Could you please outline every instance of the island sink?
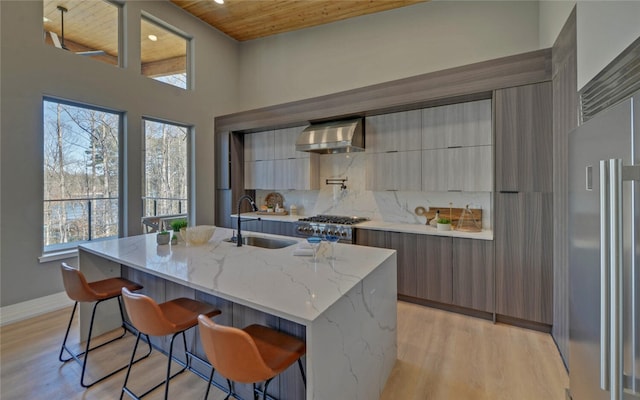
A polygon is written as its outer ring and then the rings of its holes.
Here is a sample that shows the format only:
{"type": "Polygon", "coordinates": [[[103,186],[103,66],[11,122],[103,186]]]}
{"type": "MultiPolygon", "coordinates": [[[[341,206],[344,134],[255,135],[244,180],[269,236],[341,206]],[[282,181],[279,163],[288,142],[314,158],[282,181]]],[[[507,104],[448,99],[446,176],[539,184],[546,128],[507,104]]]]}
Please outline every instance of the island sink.
{"type": "MultiPolygon", "coordinates": [[[[267,249],[277,249],[287,247],[293,245],[298,242],[293,240],[275,239],[262,237],[252,236],[242,237],[242,245],[246,245],[264,248],[267,249]]],[[[224,241],[229,242],[236,243],[236,237],[232,237],[224,240],[224,241]]]]}

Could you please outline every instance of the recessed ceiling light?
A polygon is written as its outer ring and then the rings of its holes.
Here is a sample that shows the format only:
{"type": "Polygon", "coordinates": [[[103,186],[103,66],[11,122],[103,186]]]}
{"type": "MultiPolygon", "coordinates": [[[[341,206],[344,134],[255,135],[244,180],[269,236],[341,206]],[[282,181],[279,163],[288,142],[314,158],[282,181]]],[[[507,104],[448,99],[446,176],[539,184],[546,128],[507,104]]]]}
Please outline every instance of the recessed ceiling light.
{"type": "Polygon", "coordinates": [[[158,39],[156,35],[149,34],[151,35],[148,35],[148,39],[155,42],[155,41],[159,40],[158,39]]]}
{"type": "Polygon", "coordinates": [[[213,0],[217,3],[220,4],[224,4],[224,0],[213,0]]]}
{"type": "Polygon", "coordinates": [[[51,20],[46,17],[43,17],[43,22],[50,22],[51,20]]]}

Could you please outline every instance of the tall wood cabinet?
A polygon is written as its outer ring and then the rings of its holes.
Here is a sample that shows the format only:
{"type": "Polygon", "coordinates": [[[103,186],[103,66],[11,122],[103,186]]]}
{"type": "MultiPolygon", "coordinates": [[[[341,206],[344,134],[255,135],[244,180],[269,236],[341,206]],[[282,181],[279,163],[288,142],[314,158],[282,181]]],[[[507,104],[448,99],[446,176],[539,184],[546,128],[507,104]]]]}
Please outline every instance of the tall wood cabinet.
{"type": "Polygon", "coordinates": [[[553,268],[552,143],[552,82],[536,84],[499,90],[495,94],[495,105],[496,189],[494,213],[495,218],[496,314],[548,325],[552,325],[553,268]]]}
{"type": "Polygon", "coordinates": [[[495,91],[495,151],[496,191],[552,192],[553,152],[552,117],[552,82],[535,84],[499,90],[495,91]]]}

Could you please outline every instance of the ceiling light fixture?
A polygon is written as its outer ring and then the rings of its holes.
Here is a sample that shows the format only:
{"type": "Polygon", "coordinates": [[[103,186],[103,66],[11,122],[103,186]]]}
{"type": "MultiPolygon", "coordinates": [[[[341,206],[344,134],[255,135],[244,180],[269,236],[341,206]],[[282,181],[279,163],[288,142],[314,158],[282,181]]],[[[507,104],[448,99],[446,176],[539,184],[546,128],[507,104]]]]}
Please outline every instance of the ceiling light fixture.
{"type": "Polygon", "coordinates": [[[148,34],[148,39],[155,42],[156,41],[158,40],[157,36],[152,34],[150,34],[149,36],[148,34]]]}
{"type": "Polygon", "coordinates": [[[213,0],[217,3],[220,4],[224,4],[224,0],[213,0]]]}
{"type": "Polygon", "coordinates": [[[49,18],[45,17],[43,17],[43,22],[50,22],[51,20],[49,18]]]}

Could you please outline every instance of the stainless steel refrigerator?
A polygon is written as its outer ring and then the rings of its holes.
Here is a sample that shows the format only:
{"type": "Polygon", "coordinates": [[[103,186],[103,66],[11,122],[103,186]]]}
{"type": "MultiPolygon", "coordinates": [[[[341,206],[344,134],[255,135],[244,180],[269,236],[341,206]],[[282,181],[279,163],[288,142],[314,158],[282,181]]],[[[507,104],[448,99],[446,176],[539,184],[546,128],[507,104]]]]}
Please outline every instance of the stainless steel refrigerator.
{"type": "Polygon", "coordinates": [[[640,91],[630,98],[602,112],[569,134],[569,294],[570,336],[569,359],[570,395],[573,400],[640,400],[640,327],[638,315],[640,311],[640,179],[640,91]]]}

